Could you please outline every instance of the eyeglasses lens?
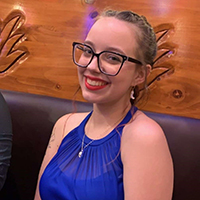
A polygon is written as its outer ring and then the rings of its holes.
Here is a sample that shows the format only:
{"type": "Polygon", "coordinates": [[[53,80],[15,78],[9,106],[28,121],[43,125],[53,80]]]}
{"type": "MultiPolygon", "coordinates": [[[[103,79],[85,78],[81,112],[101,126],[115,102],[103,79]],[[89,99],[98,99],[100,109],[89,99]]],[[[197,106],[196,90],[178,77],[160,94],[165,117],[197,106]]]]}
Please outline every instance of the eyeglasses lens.
{"type": "Polygon", "coordinates": [[[93,55],[93,54],[92,50],[88,47],[81,44],[76,44],[74,47],[74,53],[73,51],[74,55],[73,53],[74,60],[77,65],[81,67],[87,67],[87,66],[89,63],[93,55]]]}
{"type": "MultiPolygon", "coordinates": [[[[123,58],[119,55],[114,53],[114,52],[105,51],[97,55],[99,64],[98,62],[98,64],[101,72],[110,75],[115,75],[119,70],[123,62],[123,58]]],[[[74,56],[74,62],[80,67],[87,67],[93,57],[93,50],[89,47],[82,44],[76,44],[74,47],[73,58],[74,56]]]]}

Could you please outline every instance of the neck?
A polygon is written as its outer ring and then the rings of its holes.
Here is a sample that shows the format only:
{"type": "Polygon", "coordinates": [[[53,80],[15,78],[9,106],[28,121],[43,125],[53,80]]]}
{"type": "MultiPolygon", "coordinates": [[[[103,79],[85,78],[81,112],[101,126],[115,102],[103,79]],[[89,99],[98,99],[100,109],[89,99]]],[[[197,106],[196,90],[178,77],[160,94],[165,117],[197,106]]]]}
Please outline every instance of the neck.
{"type": "Polygon", "coordinates": [[[101,117],[107,121],[116,121],[116,119],[120,118],[120,116],[124,115],[125,112],[126,114],[131,107],[131,104],[129,103],[127,103],[123,105],[114,105],[110,106],[110,105],[107,106],[94,104],[93,107],[93,114],[92,118],[97,118],[97,120],[100,116],[101,117]]]}
{"type": "Polygon", "coordinates": [[[89,120],[86,125],[85,130],[86,133],[88,137],[89,137],[92,139],[99,139],[106,136],[112,130],[120,123],[130,109],[131,108],[131,104],[128,102],[125,103],[127,104],[118,104],[118,103],[110,105],[96,104],[93,105],[93,112],[89,120]]]}
{"type": "Polygon", "coordinates": [[[93,106],[93,117],[96,117],[97,115],[97,118],[101,117],[106,119],[107,122],[109,119],[114,121],[121,116],[131,108],[131,104],[129,100],[129,95],[125,96],[125,95],[123,96],[117,100],[108,102],[106,103],[94,103],[93,106]]]}

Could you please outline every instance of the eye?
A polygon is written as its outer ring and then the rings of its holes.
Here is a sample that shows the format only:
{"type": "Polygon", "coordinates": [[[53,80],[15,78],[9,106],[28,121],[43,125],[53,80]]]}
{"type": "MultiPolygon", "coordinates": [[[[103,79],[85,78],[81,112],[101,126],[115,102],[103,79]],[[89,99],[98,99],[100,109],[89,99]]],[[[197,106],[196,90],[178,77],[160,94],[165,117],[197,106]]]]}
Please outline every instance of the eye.
{"type": "Polygon", "coordinates": [[[92,54],[92,50],[90,48],[86,47],[85,46],[83,50],[85,52],[83,53],[90,55],[88,54],[92,54]]]}
{"type": "Polygon", "coordinates": [[[77,48],[79,51],[83,52],[81,54],[86,57],[91,57],[92,53],[93,55],[92,49],[86,46],[82,45],[77,45],[76,49],[77,48]]]}
{"type": "Polygon", "coordinates": [[[102,55],[104,60],[108,62],[109,63],[114,64],[118,64],[122,62],[122,58],[118,55],[113,53],[105,52],[106,53],[102,53],[104,54],[102,55]]]}

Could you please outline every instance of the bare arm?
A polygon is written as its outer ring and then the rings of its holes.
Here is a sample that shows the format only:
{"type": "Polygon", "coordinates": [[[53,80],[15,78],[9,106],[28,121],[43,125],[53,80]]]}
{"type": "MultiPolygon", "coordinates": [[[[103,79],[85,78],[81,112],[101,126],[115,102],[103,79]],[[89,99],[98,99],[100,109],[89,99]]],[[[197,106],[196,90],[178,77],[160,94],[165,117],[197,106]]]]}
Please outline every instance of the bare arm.
{"type": "Polygon", "coordinates": [[[84,118],[85,118],[88,113],[77,113],[75,114],[68,114],[60,118],[56,123],[53,129],[51,137],[42,163],[39,174],[38,179],[35,196],[34,200],[41,200],[39,192],[39,182],[44,170],[50,161],[56,153],[61,143],[63,138],[73,129],[80,124],[83,119],[84,118]]]}
{"type": "Polygon", "coordinates": [[[161,128],[153,121],[145,116],[140,119],[135,122],[134,126],[130,125],[126,128],[124,134],[123,132],[122,141],[121,154],[124,167],[124,182],[125,200],[171,200],[172,196],[173,184],[173,166],[171,157],[165,137],[163,132],[161,128]]]}
{"type": "Polygon", "coordinates": [[[42,174],[47,165],[56,153],[59,147],[61,142],[64,135],[65,127],[67,119],[68,119],[69,115],[65,115],[65,116],[59,119],[56,123],[53,129],[52,134],[49,141],[48,147],[47,147],[45,155],[42,163],[38,177],[38,181],[36,189],[35,197],[34,200],[39,200],[41,199],[39,193],[39,182],[42,174]]]}

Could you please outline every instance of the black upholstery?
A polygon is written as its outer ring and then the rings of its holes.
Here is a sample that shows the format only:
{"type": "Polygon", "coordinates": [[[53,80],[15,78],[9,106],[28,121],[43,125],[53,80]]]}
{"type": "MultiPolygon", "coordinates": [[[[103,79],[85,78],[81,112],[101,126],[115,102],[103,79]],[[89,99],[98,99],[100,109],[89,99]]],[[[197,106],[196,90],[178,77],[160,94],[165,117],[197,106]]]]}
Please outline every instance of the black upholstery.
{"type": "Polygon", "coordinates": [[[1,93],[0,94],[0,190],[2,188],[6,178],[8,168],[10,164],[11,153],[12,141],[12,128],[11,119],[10,115],[9,110],[5,101],[1,93]]]}
{"type": "MultiPolygon", "coordinates": [[[[31,94],[0,90],[5,98],[10,110],[13,124],[13,144],[11,164],[6,182],[0,194],[0,199],[12,199],[29,200],[33,199],[35,189],[37,181],[37,177],[44,153],[54,124],[59,117],[67,113],[72,112],[88,111],[92,109],[91,104],[80,102],[73,102],[69,100],[31,94]]],[[[174,189],[173,200],[200,200],[200,120],[182,117],[178,117],[169,115],[146,112],[145,113],[158,122],[164,130],[166,135],[174,162],[175,176],[175,185],[174,189]]]]}

